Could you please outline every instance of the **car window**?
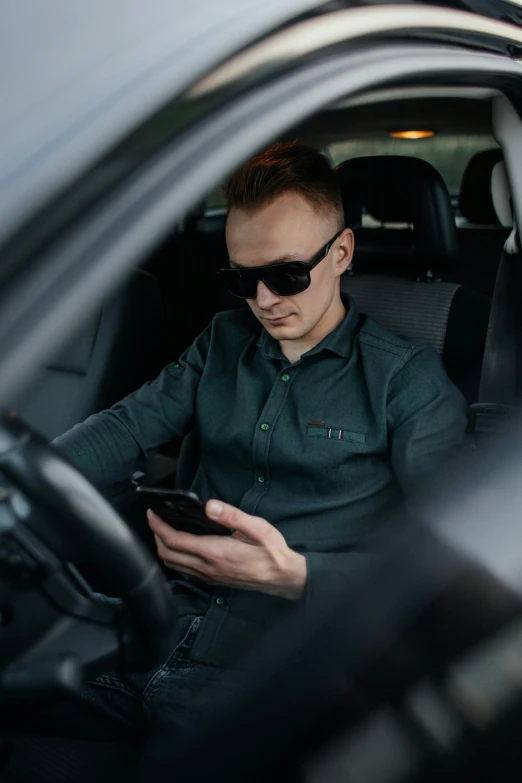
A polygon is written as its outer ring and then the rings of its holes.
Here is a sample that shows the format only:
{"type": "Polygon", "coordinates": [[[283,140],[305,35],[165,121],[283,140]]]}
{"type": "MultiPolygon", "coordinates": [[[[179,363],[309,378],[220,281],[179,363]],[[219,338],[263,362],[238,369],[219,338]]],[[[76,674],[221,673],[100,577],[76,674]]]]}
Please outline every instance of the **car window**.
{"type": "Polygon", "coordinates": [[[205,212],[211,214],[215,211],[220,212],[226,209],[226,202],[222,184],[214,188],[208,195],[205,205],[205,212]]]}
{"type": "Polygon", "coordinates": [[[486,134],[453,135],[443,134],[420,140],[397,139],[386,136],[333,142],[325,147],[325,152],[334,166],[347,159],[373,155],[402,155],[420,158],[433,165],[440,173],[445,181],[451,196],[456,197],[459,193],[462,176],[467,163],[474,154],[483,150],[498,146],[494,138],[486,134]]]}
{"type": "MultiPolygon", "coordinates": [[[[452,197],[457,200],[464,170],[469,159],[478,152],[498,146],[494,138],[486,134],[466,134],[456,135],[443,134],[420,140],[396,139],[389,137],[377,137],[339,141],[328,144],[322,149],[334,167],[346,159],[375,155],[402,155],[420,158],[434,166],[441,174],[452,197]]],[[[224,212],[226,205],[222,184],[211,190],[206,202],[205,212],[210,215],[224,212]]],[[[365,225],[381,225],[369,216],[364,216],[365,225]]]]}

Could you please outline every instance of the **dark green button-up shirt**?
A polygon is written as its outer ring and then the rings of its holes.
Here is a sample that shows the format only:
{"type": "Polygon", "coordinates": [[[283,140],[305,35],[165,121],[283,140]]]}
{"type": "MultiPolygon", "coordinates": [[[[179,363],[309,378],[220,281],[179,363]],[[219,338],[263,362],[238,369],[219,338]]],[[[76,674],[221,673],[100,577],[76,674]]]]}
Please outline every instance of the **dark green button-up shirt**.
{"type": "MultiPolygon", "coordinates": [[[[403,340],[357,312],[353,300],[346,298],[347,315],[338,327],[298,361],[290,365],[275,341],[248,310],[221,312],[176,363],[167,366],[156,380],[57,439],[56,444],[99,488],[130,477],[140,459],[150,457],[159,446],[198,427],[202,458],[191,488],[204,500],[216,497],[269,521],[280,529],[290,547],[306,555],[308,572],[304,603],[326,596],[330,578],[353,567],[359,552],[369,549],[382,519],[451,449],[461,443],[467,420],[465,399],[446,377],[440,358],[432,347],[403,340]]],[[[176,585],[180,612],[193,611],[206,614],[191,654],[195,660],[218,665],[237,665],[250,644],[279,617],[292,610],[294,602],[252,591],[204,587],[186,578],[176,585]]]]}

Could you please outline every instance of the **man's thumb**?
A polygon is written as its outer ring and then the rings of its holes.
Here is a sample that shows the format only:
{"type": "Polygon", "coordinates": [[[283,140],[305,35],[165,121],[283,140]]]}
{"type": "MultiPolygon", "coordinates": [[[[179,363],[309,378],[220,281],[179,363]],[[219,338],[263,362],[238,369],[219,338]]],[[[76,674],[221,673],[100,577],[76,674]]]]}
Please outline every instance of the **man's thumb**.
{"type": "Polygon", "coordinates": [[[215,500],[209,500],[206,507],[206,512],[209,517],[214,520],[218,521],[222,515],[224,510],[224,505],[222,502],[215,500]]]}
{"type": "Polygon", "coordinates": [[[238,523],[241,512],[235,507],[217,500],[211,500],[207,502],[206,509],[207,516],[211,519],[226,527],[235,529],[238,525],[238,523]]]}
{"type": "Polygon", "coordinates": [[[222,525],[235,531],[244,533],[250,539],[257,539],[261,533],[263,528],[268,524],[265,521],[247,514],[241,510],[234,506],[217,500],[209,500],[206,505],[206,512],[209,517],[222,525]]]}

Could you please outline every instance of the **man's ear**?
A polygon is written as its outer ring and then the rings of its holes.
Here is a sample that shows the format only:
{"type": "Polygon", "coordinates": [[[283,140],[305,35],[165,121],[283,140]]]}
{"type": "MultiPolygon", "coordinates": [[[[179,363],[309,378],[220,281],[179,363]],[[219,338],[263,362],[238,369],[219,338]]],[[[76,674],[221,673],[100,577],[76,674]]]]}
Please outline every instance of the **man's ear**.
{"type": "Polygon", "coordinates": [[[339,251],[336,263],[338,273],[341,275],[351,266],[354,250],[354,236],[353,231],[349,228],[345,228],[342,234],[340,235],[338,249],[339,251]]]}

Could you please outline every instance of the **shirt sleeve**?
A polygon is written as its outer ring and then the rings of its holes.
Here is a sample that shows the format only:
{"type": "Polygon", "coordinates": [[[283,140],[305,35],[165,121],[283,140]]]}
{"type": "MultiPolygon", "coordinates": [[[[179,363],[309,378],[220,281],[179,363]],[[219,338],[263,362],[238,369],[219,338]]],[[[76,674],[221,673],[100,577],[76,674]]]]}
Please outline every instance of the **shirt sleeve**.
{"type": "MultiPolygon", "coordinates": [[[[438,354],[429,346],[414,346],[389,383],[387,402],[387,421],[389,437],[389,450],[392,467],[400,482],[406,501],[403,513],[413,518],[416,510],[407,502],[408,495],[416,489],[442,461],[462,445],[467,422],[467,405],[463,396],[448,378],[438,354]]],[[[339,590],[373,563],[375,557],[369,549],[333,553],[315,552],[305,553],[307,564],[307,581],[303,598],[309,608],[327,604],[339,590]]]]}
{"type": "Polygon", "coordinates": [[[375,557],[373,553],[369,551],[354,550],[349,552],[327,553],[323,552],[308,552],[304,554],[307,567],[307,579],[303,596],[305,609],[309,611],[316,611],[318,607],[330,605],[332,600],[336,598],[342,590],[347,590],[351,581],[359,578],[362,573],[373,564],[375,557]]]}
{"type": "Polygon", "coordinates": [[[194,425],[194,415],[196,394],[206,361],[210,339],[211,324],[177,362],[169,364],[154,381],[148,383],[107,410],[93,415],[53,441],[57,450],[71,461],[92,483],[101,488],[126,479],[133,473],[140,462],[149,459],[158,447],[175,437],[185,435],[194,425]]]}
{"type": "Polygon", "coordinates": [[[406,497],[416,489],[443,460],[462,445],[467,424],[467,404],[463,396],[447,376],[440,357],[431,346],[419,345],[414,347],[390,382],[388,390],[387,415],[391,464],[406,497]]]}

